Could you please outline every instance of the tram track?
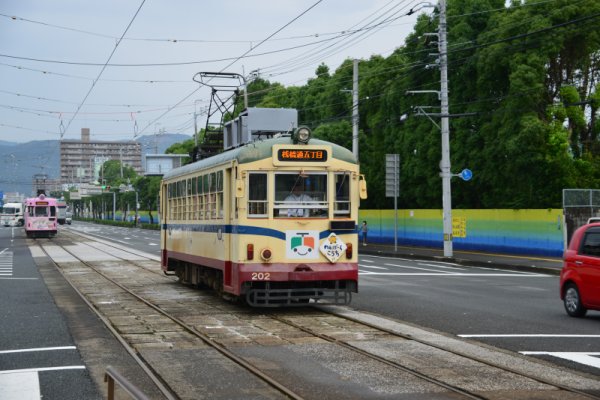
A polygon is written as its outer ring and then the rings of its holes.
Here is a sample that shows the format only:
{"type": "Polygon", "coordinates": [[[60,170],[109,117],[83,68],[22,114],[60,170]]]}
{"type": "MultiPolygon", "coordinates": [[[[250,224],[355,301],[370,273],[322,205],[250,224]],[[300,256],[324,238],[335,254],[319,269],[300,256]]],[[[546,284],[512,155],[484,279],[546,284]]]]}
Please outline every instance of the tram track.
{"type": "MultiPolygon", "coordinates": [[[[178,318],[163,310],[160,307],[144,298],[98,269],[88,262],[79,257],[65,246],[60,246],[63,250],[75,258],[82,264],[136,299],[140,302],[157,312],[168,318],[191,334],[202,340],[206,344],[226,357],[238,365],[244,368],[290,399],[302,400],[303,398],[271,378],[255,367],[226,348],[190,326],[178,318]]],[[[150,364],[138,356],[136,351],[126,340],[99,311],[95,304],[89,301],[86,295],[79,290],[63,272],[65,278],[88,305],[98,315],[140,366],[148,375],[167,399],[176,399],[181,397],[176,396],[177,389],[163,383],[164,379],[156,374],[150,364]]],[[[52,257],[44,247],[45,246],[39,246],[48,257],[52,259],[52,257]]],[[[60,271],[59,264],[55,264],[60,271]]],[[[147,269],[138,265],[138,268],[147,269]]],[[[130,262],[129,260],[121,259],[124,261],[130,262]]]]}
{"type": "MultiPolygon", "coordinates": [[[[271,310],[263,312],[261,316],[299,331],[311,337],[313,342],[320,341],[344,348],[383,366],[401,371],[438,387],[447,392],[469,399],[493,399],[500,398],[496,392],[479,389],[471,382],[465,383],[458,379],[447,381],[427,368],[425,372],[404,363],[399,359],[393,359],[379,351],[369,351],[365,339],[376,338],[377,342],[389,344],[399,339],[404,344],[428,346],[438,352],[447,352],[452,354],[449,358],[444,356],[438,359],[462,358],[475,365],[474,369],[491,368],[498,374],[507,374],[507,381],[518,377],[534,382],[527,385],[538,388],[527,393],[532,396],[519,398],[538,398],[541,393],[553,395],[542,398],[583,398],[600,399],[599,396],[531,375],[524,374],[520,371],[467,354],[463,354],[423,340],[417,340],[414,336],[406,335],[355,319],[331,309],[307,309],[276,311],[271,310]],[[344,336],[353,340],[343,339],[344,336]]],[[[250,372],[286,397],[297,399],[304,398],[299,395],[249,362],[235,351],[235,346],[248,341],[221,335],[223,330],[212,329],[194,321],[193,315],[175,315],[165,310],[171,309],[180,314],[199,305],[185,302],[179,305],[170,304],[161,296],[153,300],[146,295],[134,292],[135,288],[141,289],[140,282],[128,283],[124,282],[123,272],[117,272],[112,268],[102,271],[91,263],[84,260],[66,246],[60,245],[62,249],[82,264],[156,312],[171,320],[191,335],[195,336],[227,358],[250,372]]],[[[120,258],[115,250],[111,256],[136,268],[141,268],[158,279],[172,279],[163,275],[158,267],[156,271],[143,264],[127,258],[120,258]]],[[[251,324],[257,318],[256,311],[245,316],[246,309],[240,307],[243,311],[236,316],[240,325],[251,324]]],[[[104,252],[109,245],[105,243],[99,247],[87,242],[85,245],[104,252]]],[[[213,312],[212,318],[223,310],[217,305],[213,312]]],[[[89,302],[91,309],[98,308],[97,303],[89,302]]],[[[209,302],[201,305],[210,308],[215,306],[209,302]]],[[[112,246],[117,250],[127,252],[120,246],[112,246]]],[[[277,336],[276,330],[264,334],[277,336]]],[[[139,252],[129,252],[140,257],[139,252]]],[[[52,244],[58,246],[57,239],[52,244]]],[[[420,360],[425,366],[427,361],[420,360]]],[[[68,274],[62,274],[69,280],[68,274]]],[[[240,328],[248,330],[248,326],[240,328]]],[[[139,272],[133,275],[143,275],[139,272]]],[[[47,251],[48,257],[53,258],[47,251]]],[[[130,346],[135,353],[134,346],[130,346]]],[[[281,326],[275,328],[280,330],[281,326]]]]}

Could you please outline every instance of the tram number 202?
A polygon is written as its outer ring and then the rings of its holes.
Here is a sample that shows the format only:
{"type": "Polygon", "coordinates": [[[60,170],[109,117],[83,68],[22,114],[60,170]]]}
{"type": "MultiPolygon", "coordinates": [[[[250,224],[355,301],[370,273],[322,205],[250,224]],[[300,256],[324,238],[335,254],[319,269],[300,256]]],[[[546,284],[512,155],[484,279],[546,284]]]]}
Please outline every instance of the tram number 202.
{"type": "Polygon", "coordinates": [[[251,276],[252,278],[252,280],[270,280],[270,273],[268,272],[252,272],[251,276]]]}

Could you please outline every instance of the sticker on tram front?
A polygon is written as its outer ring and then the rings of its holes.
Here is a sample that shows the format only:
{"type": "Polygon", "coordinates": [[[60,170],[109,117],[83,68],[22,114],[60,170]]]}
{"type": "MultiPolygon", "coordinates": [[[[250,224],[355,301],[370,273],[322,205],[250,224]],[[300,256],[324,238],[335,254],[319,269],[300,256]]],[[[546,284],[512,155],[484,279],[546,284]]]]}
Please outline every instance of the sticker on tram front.
{"type": "Polygon", "coordinates": [[[345,243],[334,233],[331,233],[325,241],[321,244],[320,249],[321,253],[332,263],[336,262],[340,258],[347,247],[345,243]]]}
{"type": "Polygon", "coordinates": [[[318,231],[311,231],[303,230],[301,231],[286,231],[286,257],[292,259],[318,259],[318,254],[317,245],[319,241],[319,235],[318,231]]]}

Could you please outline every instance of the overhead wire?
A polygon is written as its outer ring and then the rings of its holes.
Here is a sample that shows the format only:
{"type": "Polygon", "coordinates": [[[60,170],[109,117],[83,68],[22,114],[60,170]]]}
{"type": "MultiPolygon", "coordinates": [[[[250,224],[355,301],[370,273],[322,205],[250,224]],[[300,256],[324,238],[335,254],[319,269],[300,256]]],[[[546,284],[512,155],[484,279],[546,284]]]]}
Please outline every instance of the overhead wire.
{"type": "Polygon", "coordinates": [[[352,29],[365,22],[360,28],[362,33],[338,40],[336,43],[331,43],[325,46],[320,49],[316,49],[310,52],[305,52],[289,59],[260,69],[265,73],[272,75],[284,69],[288,69],[285,73],[291,72],[301,68],[306,65],[329,57],[344,49],[344,46],[348,46],[354,41],[363,36],[372,29],[377,28],[386,23],[393,21],[392,17],[403,10],[403,8],[394,12],[390,16],[388,14],[405,3],[410,0],[403,0],[398,4],[394,5],[388,10],[383,10],[394,1],[389,2],[348,29],[352,29]],[[370,18],[374,15],[379,13],[383,14],[374,17],[367,22],[364,21],[370,18]],[[349,43],[342,43],[348,39],[349,43]],[[365,30],[366,26],[371,29],[365,30]]]}
{"type": "MultiPolygon", "coordinates": [[[[236,59],[232,61],[227,65],[218,72],[222,72],[228,68],[248,54],[261,45],[280,32],[287,27],[300,18],[319,4],[324,0],[319,0],[308,8],[278,29],[264,39],[260,42],[253,48],[248,50],[236,59]]],[[[151,124],[160,119],[174,108],[188,99],[200,90],[201,86],[200,86],[187,95],[178,102],[170,109],[166,111],[157,118],[143,128],[139,133],[144,132],[151,124]]]]}
{"type": "MultiPolygon", "coordinates": [[[[546,1],[548,2],[539,2],[534,4],[536,4],[547,3],[551,1],[546,1]]],[[[468,48],[463,48],[462,51],[466,50],[468,50],[468,48]]],[[[473,13],[469,14],[463,14],[466,15],[472,15],[473,13]]],[[[417,66],[414,67],[417,68],[418,68],[418,64],[417,66]]],[[[460,17],[458,16],[452,16],[455,17],[460,17]]],[[[461,51],[461,50],[456,49],[458,50],[456,51],[461,51]]],[[[488,12],[492,12],[490,11],[485,11],[488,12]]],[[[531,4],[526,4],[529,5],[531,4]]],[[[497,9],[500,10],[502,9],[497,9]]],[[[481,13],[483,12],[478,12],[481,13]]],[[[553,1],[555,0],[551,0],[553,1]]],[[[450,50],[449,51],[450,53],[450,50]]]]}
{"type": "Polygon", "coordinates": [[[72,116],[64,130],[64,133],[61,133],[61,139],[68,130],[72,122],[79,112],[81,108],[89,96],[92,92],[98,80],[106,68],[116,51],[122,39],[133,23],[146,1],[147,0],[142,0],[140,5],[134,15],[131,19],[125,30],[115,45],[106,62],[100,71],[97,77],[93,82],[90,88],[79,105],[74,115],[72,116]]]}

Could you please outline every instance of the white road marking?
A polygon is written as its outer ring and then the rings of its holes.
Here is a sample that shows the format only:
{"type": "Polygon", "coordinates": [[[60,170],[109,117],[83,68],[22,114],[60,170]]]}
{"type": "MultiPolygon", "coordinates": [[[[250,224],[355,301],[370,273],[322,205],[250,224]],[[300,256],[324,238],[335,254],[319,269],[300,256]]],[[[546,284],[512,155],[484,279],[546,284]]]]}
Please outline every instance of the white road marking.
{"type": "Polygon", "coordinates": [[[13,276],[13,251],[6,251],[10,248],[4,248],[0,253],[0,277],[9,277],[13,276]]]}
{"type": "Polygon", "coordinates": [[[528,338],[526,337],[542,338],[600,338],[600,334],[460,334],[459,337],[469,338],[473,338],[480,337],[484,338],[488,337],[493,338],[528,338]]]}
{"type": "Polygon", "coordinates": [[[39,400],[41,397],[38,372],[17,372],[10,374],[0,375],[0,398],[6,400],[39,400]]]}
{"type": "Polygon", "coordinates": [[[422,263],[418,263],[418,265],[435,267],[440,268],[450,269],[455,270],[465,270],[465,268],[452,267],[448,266],[441,265],[435,264],[422,263]]]}
{"type": "Polygon", "coordinates": [[[588,353],[584,352],[554,352],[532,351],[521,351],[520,354],[527,355],[549,355],[555,357],[564,359],[596,368],[600,368],[600,358],[594,356],[600,356],[600,352],[592,352],[588,353]]]}
{"type": "Polygon", "coordinates": [[[2,277],[2,274],[0,274],[0,280],[36,280],[39,278],[28,278],[10,277],[6,278],[2,277]]]}
{"type": "Polygon", "coordinates": [[[552,275],[536,274],[523,275],[519,274],[502,273],[492,273],[488,274],[484,273],[454,273],[450,272],[426,273],[425,272],[421,273],[417,272],[411,273],[405,273],[383,272],[368,272],[367,274],[373,275],[377,275],[402,276],[446,276],[451,277],[455,276],[470,277],[552,277],[552,275]]]}
{"type": "Polygon", "coordinates": [[[396,267],[410,269],[414,269],[424,271],[431,271],[439,273],[446,274],[446,272],[441,272],[437,270],[427,269],[429,268],[423,268],[411,266],[394,264],[387,263],[383,265],[394,267],[396,267]]]}
{"type": "Polygon", "coordinates": [[[34,368],[25,369],[9,370],[0,370],[0,375],[17,373],[26,372],[44,372],[48,371],[71,370],[77,370],[86,369],[86,367],[82,365],[75,365],[71,366],[52,367],[34,368]]]}
{"type": "Polygon", "coordinates": [[[387,268],[374,266],[366,265],[359,264],[359,267],[373,269],[389,270],[387,268]]]}
{"type": "Polygon", "coordinates": [[[63,346],[61,347],[54,347],[36,348],[22,349],[10,350],[6,350],[0,351],[0,354],[18,353],[27,352],[50,351],[61,350],[74,350],[77,348],[74,346],[63,346]]]}
{"type": "Polygon", "coordinates": [[[158,246],[158,244],[154,243],[148,243],[149,246],[158,246]]]}

